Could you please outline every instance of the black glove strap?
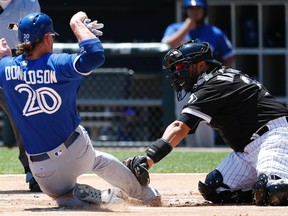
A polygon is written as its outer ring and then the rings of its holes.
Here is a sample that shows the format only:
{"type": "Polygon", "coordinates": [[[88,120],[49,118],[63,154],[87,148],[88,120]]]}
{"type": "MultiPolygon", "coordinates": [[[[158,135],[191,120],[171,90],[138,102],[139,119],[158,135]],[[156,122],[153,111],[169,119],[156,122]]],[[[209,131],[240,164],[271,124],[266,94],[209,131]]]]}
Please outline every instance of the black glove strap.
{"type": "Polygon", "coordinates": [[[172,151],[173,148],[169,142],[163,139],[158,139],[150,145],[146,151],[148,157],[150,157],[154,162],[155,163],[159,162],[161,160],[172,151]]]}

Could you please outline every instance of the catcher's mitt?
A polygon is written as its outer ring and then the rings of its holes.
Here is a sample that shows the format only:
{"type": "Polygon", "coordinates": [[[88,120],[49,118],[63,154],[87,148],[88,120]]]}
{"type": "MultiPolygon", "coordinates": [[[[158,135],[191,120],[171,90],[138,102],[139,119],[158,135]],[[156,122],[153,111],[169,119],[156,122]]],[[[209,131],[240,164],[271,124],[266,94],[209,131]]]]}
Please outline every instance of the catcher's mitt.
{"type": "Polygon", "coordinates": [[[141,155],[134,156],[136,157],[126,159],[123,163],[127,166],[136,177],[139,182],[142,186],[145,186],[149,184],[150,183],[150,179],[148,169],[147,159],[146,156],[142,155],[141,155]]]}

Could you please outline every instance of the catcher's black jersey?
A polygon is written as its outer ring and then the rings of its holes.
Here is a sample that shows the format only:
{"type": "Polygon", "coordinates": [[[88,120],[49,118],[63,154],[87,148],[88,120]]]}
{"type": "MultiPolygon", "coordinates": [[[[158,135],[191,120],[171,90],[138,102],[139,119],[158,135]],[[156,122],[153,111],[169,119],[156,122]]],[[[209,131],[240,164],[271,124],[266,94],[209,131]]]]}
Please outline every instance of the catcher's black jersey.
{"type": "Polygon", "coordinates": [[[248,76],[236,70],[223,67],[212,73],[206,74],[207,73],[202,74],[198,80],[197,85],[194,89],[191,95],[188,103],[183,109],[179,120],[185,122],[192,130],[194,132],[200,120],[204,120],[217,130],[226,144],[236,151],[243,151],[246,145],[251,142],[252,134],[256,132],[259,128],[271,120],[279,117],[288,115],[288,110],[280,103],[276,101],[262,85],[258,82],[249,78],[248,76]]]}

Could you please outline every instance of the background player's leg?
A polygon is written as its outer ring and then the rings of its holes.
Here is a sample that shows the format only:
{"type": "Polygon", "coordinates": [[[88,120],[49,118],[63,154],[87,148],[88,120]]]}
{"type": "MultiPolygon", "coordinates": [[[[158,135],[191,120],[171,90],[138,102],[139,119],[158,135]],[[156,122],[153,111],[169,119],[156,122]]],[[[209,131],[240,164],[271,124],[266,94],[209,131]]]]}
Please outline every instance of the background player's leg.
{"type": "Polygon", "coordinates": [[[32,174],[29,167],[29,164],[27,156],[25,152],[24,146],[19,132],[15,124],[10,115],[10,113],[7,105],[5,99],[4,94],[2,89],[0,89],[0,105],[8,117],[12,127],[16,141],[17,144],[19,148],[19,157],[18,157],[24,169],[26,176],[26,182],[29,183],[29,188],[31,192],[41,192],[40,188],[38,184],[32,174]]]}

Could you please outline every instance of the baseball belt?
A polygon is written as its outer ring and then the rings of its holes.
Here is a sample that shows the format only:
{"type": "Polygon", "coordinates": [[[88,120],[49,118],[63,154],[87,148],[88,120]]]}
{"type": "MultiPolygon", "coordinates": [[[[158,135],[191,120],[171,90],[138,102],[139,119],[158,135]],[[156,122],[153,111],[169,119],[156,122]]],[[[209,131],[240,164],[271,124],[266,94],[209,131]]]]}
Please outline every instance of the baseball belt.
{"type": "MultiPolygon", "coordinates": [[[[30,155],[30,160],[33,162],[38,162],[46,160],[50,158],[48,154],[46,153],[41,153],[43,154],[35,155],[30,155]]],[[[67,147],[65,148],[67,148],[72,145],[77,138],[78,138],[79,134],[78,132],[74,131],[66,140],[63,144],[67,147]]]]}
{"type": "MultiPolygon", "coordinates": [[[[259,129],[259,130],[255,132],[256,135],[260,137],[261,136],[267,132],[269,131],[269,130],[268,126],[264,125],[264,126],[259,129]]],[[[288,124],[288,117],[286,117],[286,120],[288,124]]]]}

